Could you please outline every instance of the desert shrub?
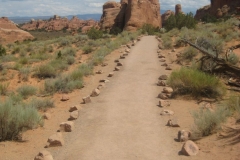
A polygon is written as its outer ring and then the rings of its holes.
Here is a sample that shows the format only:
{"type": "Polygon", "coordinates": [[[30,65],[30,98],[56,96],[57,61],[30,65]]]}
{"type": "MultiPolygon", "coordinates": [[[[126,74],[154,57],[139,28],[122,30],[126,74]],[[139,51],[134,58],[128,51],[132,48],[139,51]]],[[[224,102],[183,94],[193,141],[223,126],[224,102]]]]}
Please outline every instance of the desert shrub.
{"type": "Polygon", "coordinates": [[[20,68],[19,71],[21,75],[21,77],[23,81],[27,81],[29,76],[31,72],[31,69],[26,67],[22,68],[20,68]]]}
{"type": "Polygon", "coordinates": [[[230,110],[223,106],[218,106],[215,111],[212,111],[208,109],[201,109],[197,111],[192,112],[192,113],[194,120],[194,125],[192,129],[192,134],[194,138],[200,138],[204,136],[207,136],[217,131],[220,127],[221,123],[225,122],[226,120],[231,114],[230,110]]]}
{"type": "Polygon", "coordinates": [[[147,33],[149,35],[154,35],[156,31],[157,33],[158,30],[159,29],[150,24],[144,24],[141,29],[142,29],[142,33],[145,34],[147,33]]]}
{"type": "Polygon", "coordinates": [[[182,29],[180,28],[184,27],[191,28],[195,28],[197,23],[197,22],[194,18],[193,14],[191,12],[187,14],[186,15],[182,14],[181,13],[176,15],[172,15],[168,18],[164,27],[168,31],[169,31],[174,28],[182,29]]]}
{"type": "Polygon", "coordinates": [[[182,59],[187,60],[191,60],[189,61],[193,60],[193,58],[197,55],[198,51],[194,48],[193,47],[189,47],[185,49],[182,55],[182,59]]]}
{"type": "Polygon", "coordinates": [[[64,49],[61,51],[62,56],[75,56],[76,54],[76,50],[75,49],[71,47],[68,47],[64,49]]]}
{"type": "Polygon", "coordinates": [[[39,66],[34,74],[36,76],[39,78],[52,78],[56,77],[56,73],[57,75],[56,71],[51,65],[47,64],[45,65],[43,65],[39,66]]]}
{"type": "Polygon", "coordinates": [[[165,49],[169,49],[173,48],[173,43],[171,37],[167,35],[163,36],[162,37],[163,42],[162,43],[165,49]]]}
{"type": "Polygon", "coordinates": [[[97,39],[102,38],[103,34],[103,32],[94,28],[93,26],[87,33],[88,37],[91,39],[97,39]]]}
{"type": "Polygon", "coordinates": [[[67,64],[70,65],[74,64],[75,60],[75,57],[71,56],[67,56],[66,59],[67,64]]]}
{"type": "Polygon", "coordinates": [[[56,73],[57,70],[58,71],[62,71],[67,70],[69,66],[68,65],[66,60],[66,56],[65,59],[62,55],[62,58],[58,59],[54,59],[49,62],[49,65],[53,67],[56,73]]]}
{"type": "Polygon", "coordinates": [[[24,99],[28,98],[28,97],[36,94],[37,90],[35,87],[28,85],[22,85],[24,86],[20,86],[17,90],[17,91],[24,99]]]}
{"type": "Polygon", "coordinates": [[[84,54],[88,54],[92,52],[93,50],[93,48],[91,46],[87,45],[88,46],[84,46],[82,49],[84,54]]]}
{"type": "Polygon", "coordinates": [[[39,99],[33,98],[28,105],[30,107],[36,108],[37,110],[46,111],[47,111],[48,108],[52,108],[55,107],[54,102],[53,100],[47,99],[39,99]]]}
{"type": "Polygon", "coordinates": [[[1,44],[0,47],[0,56],[6,55],[6,50],[1,44]]]}
{"type": "Polygon", "coordinates": [[[9,54],[5,54],[7,55],[1,57],[1,61],[4,62],[11,62],[16,60],[17,58],[13,55],[9,54]]]}
{"type": "Polygon", "coordinates": [[[81,66],[77,69],[82,72],[84,76],[87,76],[93,74],[93,66],[90,64],[81,64],[83,65],[79,65],[81,66]]]}
{"type": "Polygon", "coordinates": [[[9,140],[17,140],[17,136],[21,133],[27,129],[32,129],[36,128],[40,125],[43,125],[42,117],[39,114],[35,108],[30,107],[26,107],[20,103],[16,104],[13,103],[11,99],[5,102],[1,102],[0,105],[0,126],[1,130],[0,131],[0,141],[9,140]]]}
{"type": "Polygon", "coordinates": [[[205,14],[201,20],[203,21],[201,22],[210,23],[214,23],[218,22],[218,21],[216,17],[212,15],[207,13],[208,14],[205,14]]]}
{"type": "Polygon", "coordinates": [[[59,40],[59,44],[61,48],[62,47],[70,45],[70,41],[66,38],[62,38],[59,40]]]}
{"type": "Polygon", "coordinates": [[[20,47],[15,47],[12,52],[12,54],[15,54],[20,52],[20,47]]]}
{"type": "Polygon", "coordinates": [[[226,90],[224,86],[218,78],[214,76],[205,73],[197,70],[195,69],[181,68],[180,70],[174,71],[171,74],[168,80],[168,84],[172,87],[173,87],[176,94],[187,94],[191,95],[195,97],[209,97],[214,98],[219,96],[223,96],[226,90]]]}
{"type": "Polygon", "coordinates": [[[47,48],[48,52],[50,52],[50,53],[54,51],[52,50],[54,50],[52,45],[49,45],[47,48]]]}
{"type": "Polygon", "coordinates": [[[6,95],[8,91],[9,83],[4,83],[6,84],[0,83],[0,95],[6,95]]]}
{"type": "Polygon", "coordinates": [[[123,30],[118,27],[115,27],[111,28],[111,29],[109,33],[113,35],[117,35],[122,32],[122,31],[123,30]]]}
{"type": "Polygon", "coordinates": [[[23,65],[28,64],[29,63],[28,58],[24,57],[20,58],[18,62],[23,65]]]}
{"type": "Polygon", "coordinates": [[[239,58],[235,53],[231,53],[228,58],[228,62],[234,65],[235,65],[239,62],[239,58]]]}
{"type": "Polygon", "coordinates": [[[240,114],[240,96],[238,95],[233,95],[235,96],[231,95],[225,102],[224,105],[228,107],[231,111],[236,112],[239,114],[240,114]]]}

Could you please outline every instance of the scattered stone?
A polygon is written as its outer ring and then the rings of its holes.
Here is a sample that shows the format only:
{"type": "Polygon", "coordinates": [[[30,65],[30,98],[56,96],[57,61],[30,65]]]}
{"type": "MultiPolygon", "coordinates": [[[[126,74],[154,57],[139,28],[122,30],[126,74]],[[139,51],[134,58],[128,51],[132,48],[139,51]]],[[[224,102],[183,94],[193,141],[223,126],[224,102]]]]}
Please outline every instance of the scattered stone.
{"type": "Polygon", "coordinates": [[[107,63],[104,63],[100,66],[104,67],[108,65],[107,63]]]}
{"type": "Polygon", "coordinates": [[[163,100],[169,99],[167,98],[169,97],[165,94],[161,93],[158,95],[158,99],[159,98],[163,100]]]}
{"type": "Polygon", "coordinates": [[[168,94],[173,93],[173,89],[170,87],[164,87],[162,93],[167,93],[168,94]]]}
{"type": "Polygon", "coordinates": [[[117,66],[123,66],[123,64],[119,62],[118,61],[117,66]]]}
{"type": "Polygon", "coordinates": [[[54,134],[48,138],[48,143],[50,143],[46,146],[48,147],[52,147],[63,146],[64,145],[64,141],[62,135],[62,134],[63,133],[59,132],[54,134]]]}
{"type": "Polygon", "coordinates": [[[98,82],[105,82],[103,83],[111,82],[107,79],[103,79],[98,82]]]}
{"type": "Polygon", "coordinates": [[[128,56],[128,53],[124,53],[123,56],[128,56]]]}
{"type": "MultiPolygon", "coordinates": [[[[126,45],[130,50],[131,46],[131,45],[128,44],[126,45]]],[[[126,48],[126,50],[127,50],[127,49],[126,48]]]]}
{"type": "Polygon", "coordinates": [[[76,111],[80,109],[80,106],[78,105],[73,105],[75,106],[71,106],[69,110],[69,112],[71,112],[76,111]]]}
{"type": "Polygon", "coordinates": [[[141,37],[139,37],[138,36],[137,41],[141,41],[141,37]]]}
{"type": "Polygon", "coordinates": [[[98,87],[96,88],[100,90],[101,89],[105,87],[105,84],[104,83],[100,83],[98,87]]]}
{"type": "Polygon", "coordinates": [[[193,141],[189,140],[185,142],[182,147],[181,153],[187,156],[193,156],[198,154],[199,148],[193,141]]]}
{"type": "Polygon", "coordinates": [[[165,95],[169,98],[172,98],[172,93],[169,93],[165,95]]]}
{"type": "Polygon", "coordinates": [[[114,73],[115,72],[110,72],[112,73],[109,73],[108,77],[113,77],[114,73]]]}
{"type": "Polygon", "coordinates": [[[164,58],[162,58],[158,61],[162,62],[166,62],[166,59],[164,58]]]}
{"type": "Polygon", "coordinates": [[[164,63],[160,66],[166,66],[167,68],[168,64],[166,63],[164,63]]]}
{"type": "Polygon", "coordinates": [[[159,80],[167,80],[168,78],[168,76],[166,75],[161,75],[159,78],[159,80]]]}
{"type": "Polygon", "coordinates": [[[166,57],[161,54],[160,55],[159,53],[158,58],[164,58],[166,57]]]}
{"type": "Polygon", "coordinates": [[[184,142],[188,140],[190,138],[191,134],[189,131],[181,130],[179,131],[178,132],[178,141],[180,142],[184,142]]]}
{"type": "Polygon", "coordinates": [[[165,116],[169,116],[174,115],[174,112],[170,110],[165,110],[161,111],[160,115],[165,116]]]}
{"type": "Polygon", "coordinates": [[[102,74],[103,72],[104,71],[100,70],[95,73],[97,74],[102,74]]]}
{"type": "Polygon", "coordinates": [[[51,114],[47,113],[44,113],[43,118],[47,120],[50,120],[51,118],[51,114]]]}
{"type": "Polygon", "coordinates": [[[159,49],[164,49],[163,45],[161,43],[158,45],[159,49]]]}
{"type": "Polygon", "coordinates": [[[115,67],[115,71],[119,71],[121,69],[119,67],[115,67]]]}
{"type": "Polygon", "coordinates": [[[95,97],[99,95],[100,94],[100,90],[96,89],[94,89],[91,94],[91,97],[95,97]]]}
{"type": "Polygon", "coordinates": [[[173,127],[180,127],[178,123],[178,120],[174,118],[175,119],[172,119],[168,120],[168,121],[167,125],[173,127]]]}
{"type": "Polygon", "coordinates": [[[61,101],[68,101],[69,100],[69,96],[65,95],[62,95],[61,101]]]}
{"type": "Polygon", "coordinates": [[[176,52],[175,48],[174,50],[173,48],[171,52],[176,52]]]}
{"type": "Polygon", "coordinates": [[[84,97],[82,98],[84,103],[87,104],[87,103],[91,103],[91,99],[90,96],[86,96],[88,97],[84,97]]]}
{"type": "Polygon", "coordinates": [[[79,112],[78,111],[74,111],[72,112],[71,112],[69,120],[76,120],[79,116],[79,112]]]}
{"type": "Polygon", "coordinates": [[[172,67],[170,66],[168,66],[164,69],[168,70],[172,70],[172,67]]]}
{"type": "Polygon", "coordinates": [[[124,56],[120,56],[120,59],[125,59],[125,57],[124,56]]]}
{"type": "Polygon", "coordinates": [[[53,160],[53,158],[51,154],[51,153],[46,150],[43,150],[39,152],[38,155],[33,159],[36,160],[53,160]]]}
{"type": "Polygon", "coordinates": [[[159,49],[157,52],[157,53],[161,53],[162,50],[159,49]]]}
{"type": "Polygon", "coordinates": [[[119,61],[117,58],[114,62],[118,63],[119,61]]]}
{"type": "Polygon", "coordinates": [[[158,81],[157,85],[160,86],[166,86],[166,83],[163,81],[158,81]]]}
{"type": "Polygon", "coordinates": [[[172,102],[164,100],[160,100],[159,102],[159,106],[162,107],[168,107],[172,104],[170,103],[172,102]]]}
{"type": "MultiPolygon", "coordinates": [[[[62,122],[60,125],[60,131],[65,132],[72,132],[74,127],[74,122],[70,121],[66,121],[68,122],[62,122]]],[[[78,111],[73,111],[76,112],[78,111]]]]}

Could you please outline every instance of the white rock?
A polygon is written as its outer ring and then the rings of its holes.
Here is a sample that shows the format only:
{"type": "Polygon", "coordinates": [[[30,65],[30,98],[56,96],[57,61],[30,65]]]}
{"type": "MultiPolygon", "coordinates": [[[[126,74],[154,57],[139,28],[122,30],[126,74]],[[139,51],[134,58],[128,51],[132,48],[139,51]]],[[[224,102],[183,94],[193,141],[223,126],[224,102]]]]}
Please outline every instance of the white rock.
{"type": "Polygon", "coordinates": [[[166,100],[160,100],[159,102],[159,106],[162,107],[169,107],[171,104],[171,102],[166,100]]]}
{"type": "Polygon", "coordinates": [[[170,110],[165,110],[161,111],[160,115],[167,116],[168,116],[174,115],[174,112],[170,110]]]}
{"type": "Polygon", "coordinates": [[[69,120],[76,120],[79,116],[79,111],[74,111],[70,113],[70,116],[69,120]]]}
{"type": "Polygon", "coordinates": [[[43,150],[39,152],[38,155],[33,159],[36,160],[53,160],[53,158],[51,154],[51,153],[46,150],[43,150]]]}

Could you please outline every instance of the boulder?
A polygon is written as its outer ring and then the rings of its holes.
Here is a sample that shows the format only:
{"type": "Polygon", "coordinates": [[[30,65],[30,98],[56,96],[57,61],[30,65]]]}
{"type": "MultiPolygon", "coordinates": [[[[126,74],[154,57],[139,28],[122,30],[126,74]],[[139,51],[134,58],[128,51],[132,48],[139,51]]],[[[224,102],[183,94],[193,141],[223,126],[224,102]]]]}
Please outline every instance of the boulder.
{"type": "Polygon", "coordinates": [[[98,89],[100,90],[101,89],[105,87],[105,84],[104,83],[100,83],[97,88],[98,89]]]}
{"type": "Polygon", "coordinates": [[[171,104],[171,102],[166,100],[160,100],[159,102],[159,106],[162,107],[169,107],[171,104]]]}
{"type": "Polygon", "coordinates": [[[161,100],[165,100],[169,98],[166,94],[162,93],[161,92],[158,96],[158,98],[163,99],[161,100]]]}
{"type": "Polygon", "coordinates": [[[187,156],[194,156],[198,154],[199,148],[198,147],[193,141],[189,140],[185,142],[182,147],[181,153],[187,156]]]}
{"type": "Polygon", "coordinates": [[[54,134],[48,138],[48,144],[49,142],[48,147],[52,147],[63,146],[64,145],[64,141],[62,135],[62,134],[63,133],[59,132],[54,134]]]}
{"type": "Polygon", "coordinates": [[[167,80],[168,78],[168,76],[166,75],[162,75],[157,79],[162,80],[167,80]]]}
{"type": "Polygon", "coordinates": [[[70,113],[70,116],[69,120],[76,120],[79,116],[79,111],[74,111],[70,113]]]}
{"type": "Polygon", "coordinates": [[[164,63],[160,66],[166,66],[167,68],[168,64],[166,63],[164,63]]]}
{"type": "Polygon", "coordinates": [[[188,131],[184,130],[180,130],[179,132],[178,130],[178,141],[180,142],[184,142],[188,140],[189,140],[190,136],[191,138],[191,133],[188,131]]]}
{"type": "Polygon", "coordinates": [[[161,62],[166,62],[166,59],[164,58],[162,58],[158,61],[161,62]]]}
{"type": "Polygon", "coordinates": [[[95,97],[99,95],[100,94],[100,90],[96,89],[94,89],[91,94],[91,97],[95,97]]]}
{"type": "Polygon", "coordinates": [[[47,120],[50,120],[51,118],[51,114],[49,113],[44,113],[43,118],[47,120]]]}
{"type": "Polygon", "coordinates": [[[121,59],[125,59],[125,56],[121,55],[120,58],[121,59]]]}
{"type": "Polygon", "coordinates": [[[172,68],[169,64],[168,67],[167,65],[165,69],[168,70],[172,70],[172,68]]]}
{"type": "Polygon", "coordinates": [[[80,107],[79,105],[73,105],[75,106],[71,106],[69,109],[69,112],[77,111],[81,108],[80,107]]]}
{"type": "Polygon", "coordinates": [[[114,72],[110,72],[108,76],[109,77],[113,77],[114,76],[114,72]]]}
{"type": "Polygon", "coordinates": [[[157,85],[160,86],[166,86],[166,83],[163,81],[158,81],[157,85]]]}
{"type": "Polygon", "coordinates": [[[88,97],[84,97],[82,98],[84,103],[87,104],[87,103],[91,103],[91,99],[90,96],[86,96],[88,97]]]}
{"type": "Polygon", "coordinates": [[[60,131],[65,132],[72,132],[74,127],[74,122],[70,121],[66,121],[68,122],[62,122],[60,125],[60,131]]]}
{"type": "Polygon", "coordinates": [[[51,154],[51,153],[46,150],[43,150],[39,152],[38,155],[33,159],[36,160],[53,160],[53,158],[51,154]]]}
{"type": "Polygon", "coordinates": [[[168,120],[168,121],[167,125],[173,127],[180,127],[179,123],[178,125],[178,120],[175,118],[173,119],[168,120]]]}
{"type": "Polygon", "coordinates": [[[102,74],[103,72],[104,71],[100,70],[95,73],[97,74],[102,74]]]}
{"type": "Polygon", "coordinates": [[[165,58],[165,56],[161,54],[158,54],[158,58],[165,58]]]}
{"type": "Polygon", "coordinates": [[[164,87],[162,93],[165,93],[169,94],[173,93],[173,89],[170,87],[164,87]]]}
{"type": "Polygon", "coordinates": [[[118,61],[117,66],[123,66],[123,64],[119,62],[118,61]]]}
{"type": "Polygon", "coordinates": [[[117,63],[119,62],[119,59],[117,59],[115,60],[113,61],[117,63]]]}
{"type": "Polygon", "coordinates": [[[115,67],[115,71],[119,71],[121,69],[119,67],[115,67]]]}
{"type": "Polygon", "coordinates": [[[163,13],[161,17],[162,21],[162,22],[163,27],[166,23],[166,22],[171,15],[174,15],[174,12],[170,10],[167,10],[164,14],[163,13]]]}
{"type": "Polygon", "coordinates": [[[69,96],[65,95],[62,95],[61,100],[62,101],[68,101],[70,99],[69,96]]]}
{"type": "Polygon", "coordinates": [[[165,116],[169,116],[174,115],[174,112],[170,110],[165,110],[161,111],[160,115],[165,116]]]}
{"type": "Polygon", "coordinates": [[[103,79],[98,82],[102,82],[106,83],[111,82],[107,79],[103,79]]]}

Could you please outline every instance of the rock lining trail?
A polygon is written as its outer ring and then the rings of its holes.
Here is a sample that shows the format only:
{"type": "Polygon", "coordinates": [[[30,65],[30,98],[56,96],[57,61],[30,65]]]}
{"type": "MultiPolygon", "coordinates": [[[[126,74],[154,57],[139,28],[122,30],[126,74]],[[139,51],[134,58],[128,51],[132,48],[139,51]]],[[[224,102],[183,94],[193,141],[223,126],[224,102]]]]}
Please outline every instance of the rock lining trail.
{"type": "Polygon", "coordinates": [[[134,159],[143,160],[168,160],[179,159],[178,151],[181,150],[174,143],[173,136],[177,133],[173,133],[165,127],[166,123],[160,115],[162,109],[157,106],[159,100],[157,96],[161,91],[156,83],[160,75],[168,73],[159,61],[157,54],[158,46],[158,41],[152,36],[146,36],[132,48],[131,52],[126,58],[119,61],[123,64],[120,71],[115,73],[113,77],[109,78],[110,82],[106,84],[106,87],[102,89],[101,94],[97,97],[92,98],[92,103],[85,104],[79,113],[79,117],[75,122],[75,128],[73,132],[65,136],[65,146],[58,148],[49,148],[55,160],[106,160],[110,159],[119,160],[130,160],[134,159]]]}

